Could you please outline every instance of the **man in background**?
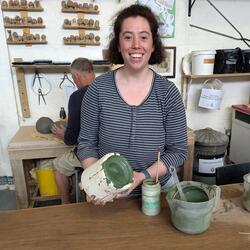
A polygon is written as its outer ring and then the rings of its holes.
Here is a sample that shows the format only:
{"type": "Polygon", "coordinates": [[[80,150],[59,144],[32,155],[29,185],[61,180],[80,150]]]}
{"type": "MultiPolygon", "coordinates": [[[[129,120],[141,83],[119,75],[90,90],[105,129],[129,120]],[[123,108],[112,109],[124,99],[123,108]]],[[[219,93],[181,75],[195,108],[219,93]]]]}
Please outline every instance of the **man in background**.
{"type": "MultiPolygon", "coordinates": [[[[66,145],[76,145],[80,129],[80,113],[82,100],[85,93],[87,89],[89,84],[95,79],[95,74],[93,70],[93,65],[88,59],[84,58],[77,58],[72,62],[70,70],[71,70],[72,77],[78,89],[70,96],[68,106],[68,122],[66,128],[62,126],[53,125],[51,130],[53,134],[62,139],[66,145]]],[[[70,193],[69,195],[70,186],[69,177],[73,174],[76,167],[82,167],[82,166],[76,155],[77,147],[73,148],[75,149],[65,153],[61,156],[56,158],[53,162],[54,166],[55,178],[61,197],[61,203],[64,204],[70,203],[70,193]]]]}

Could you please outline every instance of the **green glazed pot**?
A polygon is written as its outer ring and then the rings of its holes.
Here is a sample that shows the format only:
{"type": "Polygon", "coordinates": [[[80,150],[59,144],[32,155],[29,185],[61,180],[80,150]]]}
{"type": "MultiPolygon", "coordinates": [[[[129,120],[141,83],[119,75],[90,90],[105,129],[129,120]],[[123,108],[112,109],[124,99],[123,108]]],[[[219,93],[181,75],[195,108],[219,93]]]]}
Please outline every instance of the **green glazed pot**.
{"type": "Polygon", "coordinates": [[[170,208],[171,214],[171,219],[174,226],[179,230],[185,233],[190,234],[198,234],[203,232],[207,230],[210,224],[212,216],[213,209],[215,205],[216,195],[216,186],[211,186],[203,183],[191,181],[185,181],[180,183],[187,201],[180,200],[180,196],[176,186],[173,186],[168,193],[166,197],[170,208]]]}

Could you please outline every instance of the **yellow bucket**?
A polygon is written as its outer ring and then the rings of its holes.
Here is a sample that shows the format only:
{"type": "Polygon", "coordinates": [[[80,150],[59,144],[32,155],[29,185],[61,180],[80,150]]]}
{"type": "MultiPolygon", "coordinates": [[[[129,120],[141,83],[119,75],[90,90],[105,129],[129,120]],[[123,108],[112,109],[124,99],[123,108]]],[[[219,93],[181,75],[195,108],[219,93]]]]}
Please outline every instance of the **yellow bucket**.
{"type": "Polygon", "coordinates": [[[59,191],[56,183],[55,180],[53,169],[48,167],[49,168],[46,168],[36,169],[37,182],[38,182],[40,194],[42,196],[52,196],[59,195],[59,191]]]}

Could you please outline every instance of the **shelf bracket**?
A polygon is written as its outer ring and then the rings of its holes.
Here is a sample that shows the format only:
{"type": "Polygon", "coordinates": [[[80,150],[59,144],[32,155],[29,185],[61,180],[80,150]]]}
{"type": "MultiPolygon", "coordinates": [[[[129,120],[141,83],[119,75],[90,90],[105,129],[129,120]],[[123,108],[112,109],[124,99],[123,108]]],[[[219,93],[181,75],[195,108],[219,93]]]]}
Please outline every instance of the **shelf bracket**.
{"type": "Polygon", "coordinates": [[[187,0],[189,1],[188,6],[188,16],[191,17],[191,10],[193,6],[196,1],[196,0],[191,1],[193,0],[187,0]]]}

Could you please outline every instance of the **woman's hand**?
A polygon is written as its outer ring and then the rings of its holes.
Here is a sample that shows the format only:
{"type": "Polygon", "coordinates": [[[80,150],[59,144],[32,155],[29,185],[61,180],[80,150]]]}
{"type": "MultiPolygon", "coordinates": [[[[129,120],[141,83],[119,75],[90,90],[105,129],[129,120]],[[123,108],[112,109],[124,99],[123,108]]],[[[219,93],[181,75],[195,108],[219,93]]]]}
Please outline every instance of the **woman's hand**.
{"type": "Polygon", "coordinates": [[[116,195],[115,199],[116,197],[117,199],[121,198],[124,198],[128,196],[137,186],[141,185],[141,184],[145,178],[144,174],[141,172],[135,172],[134,170],[133,175],[133,183],[129,189],[129,190],[123,193],[116,195]]]}
{"type": "MultiPolygon", "coordinates": [[[[100,205],[98,206],[103,206],[108,202],[106,201],[101,200],[103,199],[95,199],[95,198],[94,196],[90,196],[86,195],[86,201],[89,203],[91,203],[97,206],[100,205]]],[[[111,201],[108,201],[109,202],[113,202],[113,200],[109,200],[111,201]]]]}

